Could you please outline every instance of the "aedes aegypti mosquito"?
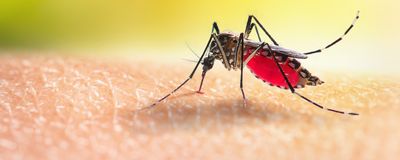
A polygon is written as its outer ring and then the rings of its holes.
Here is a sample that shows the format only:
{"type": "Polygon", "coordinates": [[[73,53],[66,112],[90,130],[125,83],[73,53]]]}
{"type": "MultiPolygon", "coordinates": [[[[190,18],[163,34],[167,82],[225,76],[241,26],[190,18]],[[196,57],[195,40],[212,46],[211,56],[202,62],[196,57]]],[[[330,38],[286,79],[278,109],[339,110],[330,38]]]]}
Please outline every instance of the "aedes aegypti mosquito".
{"type": "Polygon", "coordinates": [[[192,78],[201,62],[203,66],[202,78],[199,88],[197,92],[201,93],[202,85],[206,74],[213,66],[215,60],[220,60],[226,69],[231,70],[240,70],[240,87],[243,98],[244,105],[246,105],[246,97],[243,88],[243,66],[247,65],[250,70],[255,76],[255,77],[272,86],[276,86],[283,89],[290,89],[291,93],[296,95],[321,109],[325,109],[332,112],[351,115],[358,115],[358,113],[341,111],[325,107],[313,101],[298,93],[295,89],[303,88],[307,85],[314,86],[324,83],[317,77],[312,75],[309,71],[302,67],[300,62],[295,59],[306,59],[308,55],[321,52],[329,48],[342,40],[347,33],[352,29],[359,16],[359,10],[352,23],[346,30],[343,35],[325,47],[314,51],[303,53],[288,49],[280,46],[255,16],[251,15],[248,18],[244,33],[237,34],[230,32],[220,32],[218,25],[215,21],[212,26],[212,31],[206,46],[195,67],[187,79],[171,92],[148,107],[141,109],[147,109],[153,107],[158,103],[162,101],[178,90],[192,78]],[[262,41],[257,27],[258,25],[274,44],[272,45],[262,41]],[[258,41],[250,40],[249,36],[254,27],[258,37],[258,41]]]}

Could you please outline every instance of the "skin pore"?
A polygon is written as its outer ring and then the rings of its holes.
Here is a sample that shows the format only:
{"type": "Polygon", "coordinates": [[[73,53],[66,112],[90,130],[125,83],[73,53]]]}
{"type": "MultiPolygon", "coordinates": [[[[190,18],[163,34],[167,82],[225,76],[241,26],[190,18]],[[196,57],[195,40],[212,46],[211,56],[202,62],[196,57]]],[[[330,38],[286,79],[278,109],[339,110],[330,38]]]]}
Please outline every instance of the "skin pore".
{"type": "Polygon", "coordinates": [[[141,108],[149,105],[172,90],[188,76],[194,64],[182,61],[157,63],[149,63],[153,60],[116,59],[70,56],[0,55],[0,159],[267,159],[394,159],[400,152],[398,137],[400,130],[398,126],[400,106],[400,84],[397,78],[388,78],[340,73],[328,74],[324,72],[314,73],[327,83],[317,87],[307,87],[298,91],[325,106],[360,113],[358,117],[336,114],[319,109],[293,95],[289,91],[269,86],[255,78],[245,68],[244,87],[248,101],[247,108],[243,108],[239,84],[239,72],[229,72],[224,70],[220,64],[207,73],[203,87],[204,94],[196,94],[200,80],[201,69],[197,71],[193,79],[175,94],[159,104],[153,109],[137,112],[141,108]]]}

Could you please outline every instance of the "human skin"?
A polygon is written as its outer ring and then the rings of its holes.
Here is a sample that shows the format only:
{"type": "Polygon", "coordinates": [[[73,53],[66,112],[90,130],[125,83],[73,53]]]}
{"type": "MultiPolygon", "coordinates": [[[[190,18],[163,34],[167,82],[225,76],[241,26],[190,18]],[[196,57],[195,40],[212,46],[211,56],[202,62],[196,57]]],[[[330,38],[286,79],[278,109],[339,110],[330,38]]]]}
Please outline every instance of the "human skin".
{"type": "Polygon", "coordinates": [[[152,60],[116,59],[70,56],[18,55],[0,55],[0,159],[279,159],[397,159],[400,154],[400,128],[398,124],[400,120],[400,85],[398,77],[388,77],[340,72],[311,72],[327,82],[317,87],[306,87],[299,92],[325,106],[346,111],[358,112],[361,116],[347,116],[322,110],[293,95],[289,91],[270,86],[257,79],[249,71],[245,72],[244,87],[248,101],[247,107],[243,109],[239,81],[239,72],[228,72],[216,63],[216,67],[207,74],[203,87],[204,94],[196,94],[200,81],[200,69],[190,82],[173,95],[153,108],[139,112],[138,110],[149,105],[172,90],[185,80],[195,64],[183,61],[163,62],[152,60]]]}

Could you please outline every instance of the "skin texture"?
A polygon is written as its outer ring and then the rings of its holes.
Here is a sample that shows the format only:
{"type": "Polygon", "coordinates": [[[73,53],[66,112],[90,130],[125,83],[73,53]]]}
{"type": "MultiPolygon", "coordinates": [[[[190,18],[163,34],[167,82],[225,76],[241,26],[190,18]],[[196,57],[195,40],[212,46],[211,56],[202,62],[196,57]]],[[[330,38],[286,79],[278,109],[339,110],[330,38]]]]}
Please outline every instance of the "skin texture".
{"type": "Polygon", "coordinates": [[[325,106],[342,110],[359,112],[361,116],[346,116],[321,110],[293,95],[289,91],[270,86],[257,79],[245,68],[244,86],[248,101],[247,108],[243,108],[239,85],[239,72],[228,72],[218,65],[208,73],[203,86],[204,94],[196,94],[200,80],[200,69],[191,81],[175,94],[152,109],[139,112],[137,110],[150,104],[175,88],[188,76],[195,63],[180,61],[162,62],[153,60],[115,59],[69,56],[39,56],[27,55],[13,56],[1,55],[0,60],[0,159],[266,159],[396,159],[400,153],[399,128],[400,87],[399,78],[345,73],[311,72],[327,82],[317,87],[307,87],[299,92],[325,106]]]}

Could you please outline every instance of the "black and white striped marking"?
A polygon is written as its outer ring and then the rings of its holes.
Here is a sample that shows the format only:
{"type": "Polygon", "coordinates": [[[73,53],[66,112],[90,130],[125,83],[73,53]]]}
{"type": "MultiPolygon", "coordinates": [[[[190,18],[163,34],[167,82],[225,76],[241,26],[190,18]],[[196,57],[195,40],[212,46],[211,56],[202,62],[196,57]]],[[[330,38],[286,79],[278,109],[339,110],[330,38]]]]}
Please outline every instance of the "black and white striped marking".
{"type": "Polygon", "coordinates": [[[349,34],[349,32],[354,26],[356,22],[359,18],[359,15],[360,11],[357,11],[357,14],[352,23],[344,33],[343,35],[325,47],[314,51],[304,53],[305,55],[309,55],[310,54],[322,52],[323,50],[327,49],[332,46],[341,41],[348,32],[349,34]]]}
{"type": "Polygon", "coordinates": [[[299,96],[303,99],[309,102],[310,103],[311,103],[321,109],[327,110],[332,112],[341,113],[339,114],[355,115],[359,115],[358,113],[350,112],[346,112],[333,109],[325,107],[316,103],[300,94],[296,92],[294,92],[295,94],[299,96]]]}

